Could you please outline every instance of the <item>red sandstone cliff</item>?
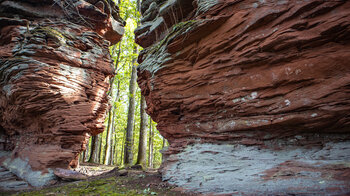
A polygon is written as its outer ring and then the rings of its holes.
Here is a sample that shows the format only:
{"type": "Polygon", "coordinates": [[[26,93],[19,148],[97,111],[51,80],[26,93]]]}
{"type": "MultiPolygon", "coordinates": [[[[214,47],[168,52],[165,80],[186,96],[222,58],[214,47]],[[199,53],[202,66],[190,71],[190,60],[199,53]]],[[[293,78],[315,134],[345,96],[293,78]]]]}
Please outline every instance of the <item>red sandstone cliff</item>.
{"type": "Polygon", "coordinates": [[[118,8],[112,1],[82,0],[61,1],[51,0],[36,1],[32,0],[0,0],[0,7],[0,134],[2,139],[1,150],[11,151],[11,159],[7,159],[3,164],[7,165],[14,173],[38,186],[46,183],[52,176],[36,171],[42,171],[52,173],[51,168],[65,168],[70,165],[75,166],[78,155],[84,148],[89,137],[102,132],[105,114],[108,104],[106,93],[109,87],[109,78],[113,76],[113,66],[109,53],[108,47],[121,39],[124,23],[119,17],[118,8]]]}
{"type": "Polygon", "coordinates": [[[316,0],[236,0],[152,1],[144,0],[142,6],[143,18],[141,27],[136,30],[136,42],[145,48],[139,58],[138,82],[147,101],[148,112],[158,124],[158,129],[170,142],[167,160],[163,163],[165,180],[189,189],[204,192],[258,194],[287,194],[320,193],[343,194],[350,191],[350,154],[350,65],[350,2],[345,0],[330,1],[316,0]]]}

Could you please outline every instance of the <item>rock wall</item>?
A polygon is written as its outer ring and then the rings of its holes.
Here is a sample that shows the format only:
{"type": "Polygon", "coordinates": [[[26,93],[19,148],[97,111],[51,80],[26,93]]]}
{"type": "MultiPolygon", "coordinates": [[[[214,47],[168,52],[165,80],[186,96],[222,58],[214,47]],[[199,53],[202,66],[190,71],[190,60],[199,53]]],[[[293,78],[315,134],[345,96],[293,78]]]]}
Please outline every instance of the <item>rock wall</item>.
{"type": "Polygon", "coordinates": [[[10,157],[6,156],[2,158],[3,164],[14,173],[27,180],[34,186],[41,186],[47,184],[49,180],[53,178],[52,169],[72,167],[76,166],[79,153],[84,149],[89,137],[102,132],[105,114],[108,107],[107,93],[109,86],[109,79],[114,75],[113,64],[109,54],[109,46],[118,42],[124,31],[124,23],[119,16],[119,9],[112,1],[84,0],[68,0],[64,1],[50,0],[35,1],[31,0],[0,0],[0,133],[0,150],[11,151],[10,157]]]}
{"type": "Polygon", "coordinates": [[[350,114],[350,2],[345,0],[331,1],[307,0],[195,0],[191,1],[183,0],[153,1],[145,0],[142,3],[142,24],[136,31],[136,42],[145,48],[139,57],[138,82],[147,101],[147,111],[157,123],[161,134],[169,140],[170,145],[165,153],[166,159],[163,163],[163,179],[186,188],[204,193],[276,194],[341,194],[350,193],[350,114]]]}

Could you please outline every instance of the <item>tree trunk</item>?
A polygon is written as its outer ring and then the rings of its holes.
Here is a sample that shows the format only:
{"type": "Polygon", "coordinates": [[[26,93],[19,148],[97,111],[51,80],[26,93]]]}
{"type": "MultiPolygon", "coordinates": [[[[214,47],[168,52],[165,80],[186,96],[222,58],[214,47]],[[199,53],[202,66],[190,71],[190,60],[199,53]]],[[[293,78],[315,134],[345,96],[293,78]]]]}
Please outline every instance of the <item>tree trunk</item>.
{"type": "Polygon", "coordinates": [[[81,154],[79,156],[79,162],[82,162],[80,163],[84,162],[85,155],[85,151],[81,152],[81,154]]]}
{"type": "MultiPolygon", "coordinates": [[[[115,124],[113,124],[113,129],[115,134],[114,135],[114,142],[115,144],[114,151],[113,155],[115,156],[114,160],[114,164],[112,165],[118,165],[118,152],[117,148],[118,146],[117,135],[115,131],[115,124]]],[[[117,93],[118,100],[116,101],[119,101],[120,97],[120,81],[118,81],[118,95],[117,93]]],[[[123,152],[123,150],[121,150],[121,155],[123,152]]],[[[123,147],[123,142],[122,145],[123,147]]],[[[114,115],[115,117],[115,114],[114,115]]],[[[124,141],[124,138],[123,139],[124,141]]]]}
{"type": "Polygon", "coordinates": [[[108,165],[109,159],[110,142],[111,142],[110,140],[112,132],[111,129],[111,123],[113,123],[112,116],[112,111],[114,109],[112,106],[112,110],[110,110],[108,114],[108,123],[107,127],[106,142],[104,154],[103,164],[108,165]]]}
{"type": "MultiPolygon", "coordinates": [[[[115,109],[113,105],[111,112],[110,110],[109,115],[110,120],[108,120],[109,125],[107,131],[108,131],[106,137],[106,141],[104,161],[102,162],[106,165],[109,165],[110,163],[111,158],[112,154],[111,150],[114,131],[114,121],[115,109]]],[[[118,97],[116,97],[116,100],[118,100],[118,97]]]]}
{"type": "Polygon", "coordinates": [[[115,131],[114,140],[114,154],[113,152],[114,158],[113,165],[118,165],[118,146],[117,135],[115,131]]]}
{"type": "Polygon", "coordinates": [[[92,136],[91,146],[90,157],[88,161],[89,162],[91,163],[96,162],[97,153],[98,139],[98,135],[94,136],[92,136]]]}
{"type": "Polygon", "coordinates": [[[114,122],[115,108],[113,111],[112,119],[111,128],[108,139],[108,143],[109,143],[107,147],[106,148],[106,159],[105,164],[107,165],[111,165],[111,162],[113,158],[113,147],[114,145],[113,140],[114,142],[113,137],[114,133],[115,135],[114,130],[114,122]]]}
{"type": "MultiPolygon", "coordinates": [[[[108,113],[107,131],[106,138],[106,143],[104,151],[104,156],[103,163],[106,165],[110,164],[111,148],[111,142],[113,133],[112,130],[114,128],[112,128],[114,121],[114,111],[115,109],[114,104],[119,98],[120,85],[120,81],[118,81],[117,88],[117,94],[116,98],[113,103],[112,101],[112,106],[108,113]],[[113,117],[112,115],[113,113],[113,117]]],[[[121,43],[119,43],[119,47],[117,57],[115,64],[115,76],[111,79],[110,84],[111,88],[109,92],[108,93],[109,96],[113,96],[113,92],[114,82],[118,73],[118,65],[120,60],[121,50],[121,43]]]]}
{"type": "Polygon", "coordinates": [[[135,105],[135,94],[136,84],[135,86],[136,80],[136,67],[133,61],[132,69],[132,73],[130,81],[129,90],[130,93],[129,98],[128,120],[127,123],[126,138],[125,145],[124,150],[125,148],[124,157],[124,164],[127,165],[131,165],[133,161],[133,127],[134,123],[135,105]]]}
{"type": "MultiPolygon", "coordinates": [[[[134,58],[132,62],[132,70],[129,87],[129,99],[128,118],[127,123],[126,138],[124,150],[124,164],[128,166],[132,164],[133,160],[133,129],[135,113],[135,103],[136,83],[137,76],[136,63],[136,58],[134,58]]],[[[139,51],[135,45],[134,52],[136,55],[139,51]]]]}
{"type": "Polygon", "coordinates": [[[153,128],[152,119],[150,119],[150,127],[149,142],[149,151],[148,164],[149,168],[153,168],[153,142],[154,132],[153,128]]]}
{"type": "Polygon", "coordinates": [[[90,145],[90,138],[92,137],[90,137],[86,145],[86,149],[84,153],[83,162],[84,162],[88,161],[86,160],[89,156],[90,149],[89,151],[90,145]]]}
{"type": "Polygon", "coordinates": [[[122,144],[122,149],[120,153],[120,163],[122,166],[124,159],[124,151],[125,141],[126,131],[125,129],[123,133],[122,144]]]}
{"type": "Polygon", "coordinates": [[[143,165],[141,166],[146,167],[147,163],[147,127],[148,121],[146,111],[145,112],[146,106],[146,102],[144,96],[141,96],[140,113],[140,127],[139,142],[138,155],[136,164],[143,165]]]}
{"type": "MultiPolygon", "coordinates": [[[[166,141],[164,137],[163,138],[162,150],[164,150],[164,148],[166,145],[166,141]]],[[[162,153],[162,162],[164,158],[164,153],[162,153]]]]}
{"type": "Polygon", "coordinates": [[[113,134],[112,135],[111,141],[110,156],[109,162],[108,164],[110,165],[114,165],[114,161],[115,145],[115,141],[114,137],[115,133],[114,127],[113,125],[112,130],[113,134]]]}
{"type": "Polygon", "coordinates": [[[102,148],[102,133],[98,135],[98,143],[97,152],[96,163],[100,163],[101,157],[102,152],[101,154],[102,148]]]}
{"type": "MultiPolygon", "coordinates": [[[[116,110],[113,111],[113,115],[112,132],[113,134],[111,140],[112,140],[110,158],[111,156],[110,161],[110,165],[114,165],[115,163],[116,158],[115,160],[116,155],[115,157],[115,155],[117,150],[116,146],[117,148],[117,144],[116,135],[114,119],[116,114],[116,110]]],[[[120,86],[119,85],[120,84],[118,81],[118,91],[117,95],[118,99],[115,100],[117,101],[119,100],[119,94],[120,96],[119,89],[120,86]]]]}

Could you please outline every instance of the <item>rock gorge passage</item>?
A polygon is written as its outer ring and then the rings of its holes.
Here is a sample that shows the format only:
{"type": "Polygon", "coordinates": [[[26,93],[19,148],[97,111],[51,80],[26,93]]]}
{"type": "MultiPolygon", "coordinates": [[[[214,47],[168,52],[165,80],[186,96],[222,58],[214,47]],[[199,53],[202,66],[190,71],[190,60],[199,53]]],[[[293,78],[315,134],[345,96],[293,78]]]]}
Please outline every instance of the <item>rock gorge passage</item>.
{"type": "MultiPolygon", "coordinates": [[[[261,195],[268,194],[346,194],[350,192],[350,1],[342,0],[327,1],[321,0],[144,0],[141,7],[142,15],[141,25],[136,31],[136,42],[144,48],[139,58],[138,82],[147,101],[147,111],[158,124],[158,129],[169,142],[162,168],[163,179],[187,189],[204,193],[261,195]]],[[[34,186],[46,185],[53,177],[52,168],[76,167],[78,154],[84,149],[88,138],[103,131],[103,123],[108,102],[106,93],[109,87],[109,78],[113,76],[112,62],[109,55],[108,46],[119,41],[123,33],[123,22],[118,15],[118,10],[112,1],[84,0],[57,1],[53,0],[0,0],[0,116],[0,145],[2,165],[34,186]]]]}
{"type": "Polygon", "coordinates": [[[204,193],[241,194],[253,195],[260,194],[350,194],[350,10],[350,1],[342,0],[331,1],[317,0],[178,0],[158,1],[144,0],[142,4],[142,24],[136,31],[136,42],[144,48],[139,57],[138,82],[143,94],[146,98],[148,107],[147,111],[158,124],[158,128],[162,134],[170,142],[162,168],[163,179],[187,189],[204,193]]]}
{"type": "Polygon", "coordinates": [[[0,149],[10,153],[1,152],[2,164],[8,169],[34,186],[41,186],[46,184],[54,177],[52,168],[60,168],[75,167],[79,153],[84,149],[90,135],[96,135],[104,130],[104,119],[108,105],[107,92],[109,88],[109,78],[114,75],[113,62],[110,57],[108,47],[112,44],[119,42],[124,31],[124,22],[120,19],[118,9],[112,1],[83,0],[58,1],[54,0],[0,0],[0,82],[1,86],[0,97],[0,136],[1,140],[0,149]]]}

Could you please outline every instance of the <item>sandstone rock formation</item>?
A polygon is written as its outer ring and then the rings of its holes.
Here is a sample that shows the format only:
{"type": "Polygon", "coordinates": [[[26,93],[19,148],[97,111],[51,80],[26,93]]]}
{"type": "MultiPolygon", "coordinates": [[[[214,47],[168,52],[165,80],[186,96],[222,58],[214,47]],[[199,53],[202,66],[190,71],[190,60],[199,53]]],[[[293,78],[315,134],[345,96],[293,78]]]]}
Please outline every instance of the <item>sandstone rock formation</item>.
{"type": "Polygon", "coordinates": [[[171,145],[165,153],[167,157],[163,165],[163,178],[170,182],[192,190],[207,193],[277,194],[317,194],[321,193],[338,194],[350,193],[350,11],[350,2],[345,0],[330,1],[316,0],[191,0],[152,1],[144,0],[142,4],[143,23],[136,31],[136,42],[145,48],[139,58],[138,82],[147,101],[147,111],[157,123],[161,134],[167,138],[171,145]]]}
{"type": "Polygon", "coordinates": [[[0,166],[0,191],[5,190],[23,190],[28,188],[29,187],[28,183],[24,181],[19,179],[9,171],[3,167],[0,166]]]}
{"type": "Polygon", "coordinates": [[[79,153],[84,149],[89,137],[102,132],[105,113],[108,106],[107,93],[109,86],[109,79],[114,73],[112,61],[109,55],[109,46],[118,42],[122,37],[124,22],[119,18],[118,7],[110,0],[106,1],[90,0],[67,0],[63,1],[53,0],[0,0],[0,7],[0,133],[0,150],[11,151],[10,157],[3,156],[2,164],[6,167],[35,186],[41,186],[47,183],[53,176],[53,168],[64,168],[76,166],[79,153]]]}

